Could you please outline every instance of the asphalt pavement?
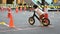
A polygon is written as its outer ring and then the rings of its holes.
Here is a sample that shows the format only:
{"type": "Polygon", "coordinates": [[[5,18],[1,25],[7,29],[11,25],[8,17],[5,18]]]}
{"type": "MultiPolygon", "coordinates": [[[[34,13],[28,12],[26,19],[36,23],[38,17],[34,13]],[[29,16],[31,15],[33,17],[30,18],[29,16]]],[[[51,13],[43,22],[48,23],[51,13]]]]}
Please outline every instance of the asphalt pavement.
{"type": "MultiPolygon", "coordinates": [[[[52,11],[48,12],[50,21],[52,25],[51,25],[47,27],[40,27],[40,23],[35,17],[35,24],[33,26],[28,23],[29,16],[30,18],[33,14],[33,12],[27,11],[26,12],[24,11],[20,12],[20,10],[17,14],[14,9],[13,11],[12,9],[12,13],[14,22],[15,28],[10,28],[4,25],[0,24],[0,34],[60,34],[60,19],[59,15],[60,17],[60,12],[55,12],[57,11],[53,12],[55,11],[51,12],[52,11]]],[[[0,10],[0,22],[2,22],[2,21],[6,23],[7,24],[9,24],[9,18],[6,18],[8,13],[8,11],[1,12],[0,10]]]]}

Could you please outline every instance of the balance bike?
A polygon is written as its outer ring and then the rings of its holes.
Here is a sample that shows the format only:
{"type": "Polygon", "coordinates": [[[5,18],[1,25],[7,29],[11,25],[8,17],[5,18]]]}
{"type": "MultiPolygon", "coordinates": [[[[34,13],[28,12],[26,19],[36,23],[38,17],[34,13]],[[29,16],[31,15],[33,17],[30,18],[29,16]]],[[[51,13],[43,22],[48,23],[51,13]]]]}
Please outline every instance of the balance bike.
{"type": "Polygon", "coordinates": [[[50,25],[50,20],[47,18],[43,16],[42,19],[39,18],[38,16],[35,14],[35,10],[33,16],[29,17],[28,21],[30,25],[34,25],[35,22],[35,18],[34,17],[36,17],[43,25],[43,26],[47,26],[50,25]],[[40,21],[41,20],[41,21],[40,21]]]}

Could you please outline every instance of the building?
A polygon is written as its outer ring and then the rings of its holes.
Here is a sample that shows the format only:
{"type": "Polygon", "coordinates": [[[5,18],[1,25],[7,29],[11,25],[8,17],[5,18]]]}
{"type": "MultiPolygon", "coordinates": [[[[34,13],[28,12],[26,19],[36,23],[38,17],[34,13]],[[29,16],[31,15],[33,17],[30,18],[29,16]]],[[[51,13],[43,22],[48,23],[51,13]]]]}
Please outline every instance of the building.
{"type": "Polygon", "coordinates": [[[16,1],[17,4],[22,3],[20,2],[24,3],[24,0],[16,0],[18,1],[15,0],[0,0],[0,4],[13,4],[14,1],[16,1]]]}

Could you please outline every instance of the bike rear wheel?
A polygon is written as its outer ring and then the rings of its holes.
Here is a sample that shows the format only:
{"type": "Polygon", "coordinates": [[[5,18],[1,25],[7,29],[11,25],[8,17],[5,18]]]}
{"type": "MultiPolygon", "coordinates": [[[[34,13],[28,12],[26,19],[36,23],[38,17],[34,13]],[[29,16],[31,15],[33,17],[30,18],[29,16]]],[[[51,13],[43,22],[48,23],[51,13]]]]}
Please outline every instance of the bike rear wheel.
{"type": "Polygon", "coordinates": [[[43,26],[46,26],[50,25],[50,20],[46,18],[42,19],[42,22],[43,26]]]}

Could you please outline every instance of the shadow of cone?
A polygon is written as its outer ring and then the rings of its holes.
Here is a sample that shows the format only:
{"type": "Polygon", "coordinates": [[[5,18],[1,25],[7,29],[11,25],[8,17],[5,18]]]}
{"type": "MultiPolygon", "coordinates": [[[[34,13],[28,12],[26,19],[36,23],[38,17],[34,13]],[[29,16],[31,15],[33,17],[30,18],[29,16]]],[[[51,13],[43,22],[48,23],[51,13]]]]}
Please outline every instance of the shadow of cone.
{"type": "Polygon", "coordinates": [[[14,27],[14,22],[11,12],[10,15],[10,19],[9,26],[10,28],[14,28],[15,26],[14,27]]]}
{"type": "Polygon", "coordinates": [[[4,10],[3,6],[1,9],[2,13],[4,10]]]}

